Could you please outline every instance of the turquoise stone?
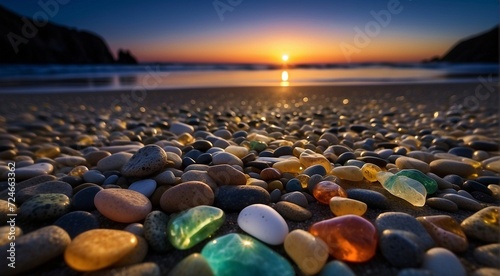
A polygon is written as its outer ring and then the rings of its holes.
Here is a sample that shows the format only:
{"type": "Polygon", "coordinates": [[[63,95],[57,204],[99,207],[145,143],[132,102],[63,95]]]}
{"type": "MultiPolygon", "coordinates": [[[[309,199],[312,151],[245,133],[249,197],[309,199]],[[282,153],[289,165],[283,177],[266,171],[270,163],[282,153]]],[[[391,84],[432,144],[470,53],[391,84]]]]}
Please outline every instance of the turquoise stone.
{"type": "Polygon", "coordinates": [[[169,221],[167,229],[169,240],[174,247],[181,250],[190,248],[202,241],[218,230],[225,220],[225,214],[221,209],[214,207],[201,205],[181,212],[175,216],[169,221]]]}
{"type": "Polygon", "coordinates": [[[395,175],[391,173],[387,172],[377,172],[377,178],[384,188],[388,191],[395,196],[403,199],[415,206],[419,206],[420,207],[425,205],[427,191],[423,184],[418,181],[408,177],[401,175],[395,175]]]}
{"type": "Polygon", "coordinates": [[[403,169],[395,174],[395,175],[400,176],[405,176],[415,180],[421,183],[425,188],[427,192],[427,194],[432,194],[436,192],[438,188],[437,182],[433,179],[421,172],[421,171],[413,169],[403,169]]]}
{"type": "Polygon", "coordinates": [[[234,233],[231,233],[213,240],[206,244],[201,252],[202,256],[206,259],[215,275],[221,276],[226,275],[254,276],[259,275],[295,275],[294,270],[288,261],[280,255],[269,248],[260,242],[246,235],[234,233]]]}

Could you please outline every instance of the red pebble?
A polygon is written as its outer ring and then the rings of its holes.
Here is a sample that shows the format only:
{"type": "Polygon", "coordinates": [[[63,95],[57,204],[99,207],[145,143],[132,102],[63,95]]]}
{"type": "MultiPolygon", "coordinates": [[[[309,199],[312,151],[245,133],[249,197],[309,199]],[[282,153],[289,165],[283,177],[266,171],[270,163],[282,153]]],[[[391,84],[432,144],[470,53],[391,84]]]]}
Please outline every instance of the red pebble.
{"type": "Polygon", "coordinates": [[[331,181],[321,181],[314,186],[313,191],[313,196],[320,202],[324,204],[328,205],[331,198],[335,196],[346,197],[347,197],[347,194],[343,188],[339,185],[331,181]]]}
{"type": "Polygon", "coordinates": [[[261,171],[260,176],[264,181],[274,180],[278,180],[280,179],[282,175],[280,171],[274,168],[266,168],[261,171]]]}
{"type": "Polygon", "coordinates": [[[345,215],[318,222],[312,225],[309,231],[310,233],[326,242],[329,248],[329,254],[335,258],[342,261],[357,262],[365,262],[372,258],[375,254],[377,247],[377,231],[373,224],[369,221],[359,216],[353,215],[345,215]]]}

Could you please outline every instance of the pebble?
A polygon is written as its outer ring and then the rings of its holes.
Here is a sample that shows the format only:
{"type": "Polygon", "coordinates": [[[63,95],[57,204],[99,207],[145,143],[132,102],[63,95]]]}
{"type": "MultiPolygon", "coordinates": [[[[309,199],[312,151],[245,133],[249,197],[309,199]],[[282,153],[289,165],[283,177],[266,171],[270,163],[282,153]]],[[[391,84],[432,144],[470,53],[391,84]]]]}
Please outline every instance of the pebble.
{"type": "Polygon", "coordinates": [[[281,215],[275,210],[268,205],[260,204],[254,204],[244,208],[239,214],[237,221],[238,225],[242,230],[264,242],[271,245],[278,245],[283,243],[287,234],[289,233],[288,225],[281,215]]]}
{"type": "Polygon", "coordinates": [[[419,237],[411,232],[402,230],[397,230],[385,229],[380,237],[379,246],[383,256],[393,265],[397,267],[417,267],[423,261],[424,249],[419,241],[419,237]]]}
{"type": "Polygon", "coordinates": [[[62,166],[74,167],[87,164],[87,162],[85,158],[80,156],[65,156],[61,157],[57,157],[53,160],[57,163],[62,166]]]}
{"type": "Polygon", "coordinates": [[[132,158],[133,154],[126,152],[118,152],[106,157],[105,157],[101,159],[97,162],[97,170],[101,171],[101,172],[117,170],[121,170],[122,167],[132,158]]]}
{"type": "MultiPolygon", "coordinates": [[[[46,226],[16,238],[15,243],[15,256],[13,261],[5,257],[0,259],[0,274],[5,275],[20,274],[31,270],[61,255],[71,240],[68,234],[62,229],[60,227],[51,225],[52,226],[46,226]],[[15,270],[8,266],[10,262],[15,262],[15,270]]],[[[10,248],[10,244],[6,244],[0,247],[1,252],[7,252],[10,248]]]]}
{"type": "Polygon", "coordinates": [[[331,198],[335,196],[346,197],[347,197],[347,194],[343,188],[339,185],[338,184],[331,181],[321,181],[314,186],[313,193],[314,198],[315,198],[321,203],[327,205],[329,204],[331,198]]]}
{"type": "Polygon", "coordinates": [[[120,230],[102,229],[94,229],[83,233],[77,236],[67,247],[64,253],[64,258],[68,266],[75,270],[83,272],[90,271],[94,271],[108,267],[118,262],[132,252],[138,246],[138,240],[135,235],[125,231],[120,230]]]}
{"type": "Polygon", "coordinates": [[[265,181],[279,180],[282,176],[281,172],[278,170],[274,168],[264,168],[260,173],[260,178],[265,181]]]}
{"type": "Polygon", "coordinates": [[[328,262],[323,268],[319,274],[319,276],[329,276],[333,275],[352,276],[356,276],[356,274],[350,269],[348,265],[347,265],[343,262],[337,260],[333,260],[333,261],[328,262]]]}
{"type": "Polygon", "coordinates": [[[144,237],[144,228],[143,224],[139,223],[132,223],[128,225],[127,225],[123,230],[131,233],[136,235],[137,236],[144,237]]]}
{"type": "Polygon", "coordinates": [[[135,264],[121,267],[105,269],[97,271],[89,272],[84,275],[89,276],[99,276],[115,275],[119,275],[150,276],[160,276],[161,272],[159,267],[156,263],[150,262],[144,262],[146,263],[135,264]]]}
{"type": "Polygon", "coordinates": [[[156,145],[147,145],[136,152],[121,169],[122,174],[127,177],[144,177],[149,176],[158,172],[162,169],[168,164],[168,160],[166,152],[160,147],[156,145]]]}
{"type": "Polygon", "coordinates": [[[162,210],[168,213],[176,213],[196,206],[203,205],[213,205],[214,201],[214,193],[210,187],[206,184],[202,182],[196,181],[189,181],[191,182],[186,182],[176,185],[169,189],[164,192],[160,199],[160,203],[162,210]]]}
{"type": "Polygon", "coordinates": [[[101,214],[109,219],[117,222],[128,223],[136,222],[144,219],[151,210],[152,209],[152,205],[148,198],[141,194],[135,191],[124,189],[104,189],[97,193],[94,198],[94,203],[97,209],[101,214]]]}
{"type": "Polygon", "coordinates": [[[430,170],[430,165],[420,160],[414,158],[402,156],[398,158],[397,158],[395,163],[398,168],[401,169],[414,169],[419,171],[425,174],[429,172],[430,170]]]}
{"type": "Polygon", "coordinates": [[[466,251],[468,247],[468,242],[467,238],[465,234],[462,230],[459,223],[451,217],[446,215],[435,215],[433,216],[429,216],[417,217],[417,220],[424,226],[435,242],[438,247],[442,247],[454,252],[458,253],[466,251]]]}
{"type": "Polygon", "coordinates": [[[466,276],[467,274],[462,264],[455,254],[448,250],[444,248],[437,247],[429,250],[424,254],[424,259],[422,267],[430,271],[432,275],[453,276],[466,276]]]}
{"type": "Polygon", "coordinates": [[[336,196],[330,199],[329,205],[330,209],[335,216],[340,216],[349,214],[361,216],[364,215],[367,210],[367,204],[363,202],[353,199],[336,196]]]}
{"type": "Polygon", "coordinates": [[[221,186],[216,194],[214,205],[215,206],[225,211],[232,212],[238,212],[250,205],[255,204],[270,204],[270,194],[264,189],[260,187],[256,186],[221,186]]]}
{"type": "Polygon", "coordinates": [[[277,203],[276,203],[274,207],[275,209],[283,218],[294,221],[304,221],[309,219],[312,217],[312,213],[310,211],[303,207],[291,202],[285,201],[281,201],[277,203]]]}
{"type": "Polygon", "coordinates": [[[181,182],[198,181],[200,181],[208,185],[211,189],[215,191],[217,189],[217,185],[215,181],[211,178],[207,171],[191,170],[182,174],[181,178],[181,182]]]}
{"type": "Polygon", "coordinates": [[[301,169],[301,165],[299,159],[295,157],[292,157],[282,161],[279,161],[273,164],[272,167],[278,170],[283,173],[299,173],[301,169]]]}
{"type": "Polygon", "coordinates": [[[243,163],[240,158],[239,158],[235,155],[228,152],[218,152],[212,156],[212,163],[215,165],[220,165],[224,164],[231,165],[237,165],[241,167],[243,167],[243,163]]]}
{"type": "Polygon", "coordinates": [[[127,189],[132,190],[140,193],[149,198],[152,195],[156,188],[157,184],[155,180],[151,179],[144,179],[132,183],[127,189]]]}
{"type": "Polygon", "coordinates": [[[387,209],[389,206],[389,202],[386,196],[376,191],[364,189],[354,188],[347,190],[348,199],[349,198],[360,201],[365,203],[371,208],[383,209],[387,209]]]}
{"type": "Polygon", "coordinates": [[[338,177],[338,178],[350,181],[362,181],[364,178],[363,174],[360,168],[356,166],[351,166],[348,165],[344,166],[336,167],[331,171],[331,175],[332,174],[338,177]]]}
{"type": "Polygon", "coordinates": [[[77,236],[82,233],[90,230],[99,228],[99,223],[96,217],[90,213],[83,211],[74,211],[66,214],[62,216],[53,223],[53,225],[59,226],[67,232],[69,236],[73,239],[77,236]]]}
{"type": "Polygon", "coordinates": [[[317,222],[312,225],[309,230],[310,233],[326,242],[329,248],[329,254],[338,260],[352,262],[364,262],[369,260],[375,255],[377,247],[377,231],[371,222],[359,216],[353,215],[346,215],[317,222]]]}
{"type": "MultiPolygon", "coordinates": [[[[54,170],[54,166],[52,164],[46,163],[38,163],[31,165],[20,168],[16,168],[15,174],[16,176],[16,181],[25,180],[35,177],[50,174],[54,170]]],[[[7,179],[8,174],[9,172],[8,171],[3,173],[2,178],[3,179],[7,179]]]]}
{"type": "Polygon", "coordinates": [[[480,203],[472,199],[456,194],[447,194],[443,196],[444,198],[454,202],[460,209],[475,211],[481,210],[483,207],[480,203]]]}
{"type": "Polygon", "coordinates": [[[361,171],[363,175],[364,178],[370,182],[377,182],[376,174],[380,171],[382,171],[380,167],[374,164],[370,163],[366,163],[361,167],[361,171]]]}
{"type": "Polygon", "coordinates": [[[144,221],[144,236],[148,243],[151,248],[155,251],[159,253],[164,253],[169,251],[173,248],[169,241],[167,232],[168,228],[169,216],[161,211],[155,210],[147,215],[144,221]]]}
{"type": "Polygon", "coordinates": [[[309,204],[307,199],[304,193],[296,191],[288,193],[287,193],[282,196],[281,197],[282,200],[290,202],[298,205],[302,207],[307,208],[309,204]]]}
{"type": "Polygon", "coordinates": [[[96,170],[89,170],[83,174],[83,178],[85,182],[99,184],[99,185],[103,183],[104,182],[106,178],[100,171],[96,170]]]}
{"type": "Polygon", "coordinates": [[[319,238],[314,236],[308,232],[300,229],[297,229],[290,232],[286,237],[284,243],[284,247],[285,251],[305,275],[314,275],[321,271],[325,264],[329,256],[328,252],[329,250],[327,244],[319,238]]]}
{"type": "Polygon", "coordinates": [[[329,160],[321,154],[314,152],[310,150],[306,150],[300,154],[299,159],[301,164],[306,168],[315,165],[320,165],[324,167],[326,171],[326,172],[330,172],[332,170],[332,166],[329,160]]]}
{"type": "Polygon", "coordinates": [[[217,238],[206,244],[201,251],[201,255],[206,259],[215,275],[222,276],[238,275],[247,276],[263,275],[268,276],[278,275],[291,276],[295,275],[294,269],[286,259],[260,242],[246,235],[232,233],[217,238]]]}
{"type": "Polygon", "coordinates": [[[225,220],[225,214],[221,209],[210,206],[197,206],[176,214],[170,219],[167,230],[169,242],[176,248],[183,250],[191,248],[211,235],[221,227],[225,220]]]}
{"type": "Polygon", "coordinates": [[[463,230],[468,237],[478,239],[487,242],[498,242],[498,238],[500,235],[500,228],[499,224],[500,218],[499,211],[500,213],[500,207],[492,206],[483,209],[475,213],[469,217],[462,221],[461,226],[463,230]]]}
{"type": "Polygon", "coordinates": [[[18,238],[19,237],[24,234],[21,228],[17,226],[13,226],[9,225],[10,223],[8,225],[4,226],[0,226],[0,246],[2,246],[6,244],[10,244],[12,237],[18,238]]]}
{"type": "Polygon", "coordinates": [[[72,207],[72,208],[76,210],[87,211],[92,211],[96,209],[96,207],[94,201],[95,196],[99,191],[103,190],[103,188],[99,186],[96,185],[94,186],[87,187],[79,191],[73,196],[71,201],[72,207]]]}
{"type": "Polygon", "coordinates": [[[18,214],[21,218],[26,220],[41,221],[56,219],[70,211],[70,200],[67,195],[61,194],[40,194],[32,197],[28,200],[23,203],[18,210],[18,214]]]}
{"type": "Polygon", "coordinates": [[[500,243],[494,243],[490,244],[484,245],[478,247],[474,249],[473,253],[474,257],[480,264],[491,267],[498,267],[499,265],[500,247],[500,243]]]}
{"type": "Polygon", "coordinates": [[[28,200],[34,196],[38,194],[47,194],[56,193],[63,194],[71,198],[73,191],[73,189],[69,183],[55,180],[57,181],[49,181],[19,190],[16,194],[17,203],[22,203],[28,200]]]}
{"type": "Polygon", "coordinates": [[[235,156],[240,159],[242,159],[249,154],[249,150],[245,147],[241,146],[237,146],[231,145],[224,149],[225,151],[226,152],[231,154],[235,156]]]}
{"type": "Polygon", "coordinates": [[[214,275],[210,267],[210,266],[206,260],[200,253],[194,253],[184,258],[181,262],[180,262],[169,272],[168,276],[175,276],[179,275],[188,276],[212,276],[214,275]]]}
{"type": "Polygon", "coordinates": [[[86,158],[87,163],[91,165],[92,166],[96,166],[100,160],[111,155],[111,153],[106,151],[102,151],[98,150],[99,151],[90,152],[84,155],[85,160],[86,158]]]}
{"type": "Polygon", "coordinates": [[[376,219],[375,224],[380,236],[384,230],[401,230],[410,232],[417,236],[425,251],[426,250],[435,246],[435,242],[434,241],[427,231],[416,218],[408,214],[400,212],[388,212],[380,214],[376,219]]]}
{"type": "Polygon", "coordinates": [[[467,177],[476,172],[473,166],[459,161],[446,159],[439,159],[433,161],[429,164],[430,166],[430,171],[435,174],[439,176],[443,177],[450,174],[454,174],[458,175],[462,177],[467,177]]]}
{"type": "Polygon", "coordinates": [[[219,185],[246,185],[247,180],[245,174],[231,166],[232,165],[222,164],[220,165],[210,166],[207,171],[209,176],[219,185]]]}
{"type": "Polygon", "coordinates": [[[189,133],[190,134],[194,133],[194,127],[190,125],[180,122],[173,122],[170,126],[170,127],[169,131],[175,134],[176,135],[180,135],[185,133],[189,133]]]}
{"type": "Polygon", "coordinates": [[[458,208],[457,204],[450,200],[443,198],[435,197],[433,198],[428,198],[426,201],[426,205],[427,205],[432,208],[439,210],[450,212],[457,212],[458,208]]]}
{"type": "Polygon", "coordinates": [[[117,145],[101,147],[100,150],[109,152],[113,155],[117,154],[115,153],[126,152],[135,152],[139,150],[139,149],[143,147],[143,145],[133,144],[129,144],[127,145],[117,145]]]}

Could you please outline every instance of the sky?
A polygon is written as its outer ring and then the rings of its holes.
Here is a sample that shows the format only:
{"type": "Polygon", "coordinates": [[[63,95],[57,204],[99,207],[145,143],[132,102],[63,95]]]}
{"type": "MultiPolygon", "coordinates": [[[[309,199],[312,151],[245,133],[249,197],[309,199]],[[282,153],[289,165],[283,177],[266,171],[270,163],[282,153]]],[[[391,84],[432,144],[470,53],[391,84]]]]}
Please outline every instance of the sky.
{"type": "Polygon", "coordinates": [[[48,10],[51,22],[70,27],[93,32],[104,38],[115,55],[119,48],[129,49],[140,62],[203,62],[280,64],[284,55],[289,55],[289,64],[314,63],[385,62],[416,62],[436,56],[441,56],[460,39],[488,30],[499,23],[499,0],[146,0],[142,1],[122,0],[27,0],[23,1],[0,0],[0,5],[31,19],[38,12],[48,10]]]}

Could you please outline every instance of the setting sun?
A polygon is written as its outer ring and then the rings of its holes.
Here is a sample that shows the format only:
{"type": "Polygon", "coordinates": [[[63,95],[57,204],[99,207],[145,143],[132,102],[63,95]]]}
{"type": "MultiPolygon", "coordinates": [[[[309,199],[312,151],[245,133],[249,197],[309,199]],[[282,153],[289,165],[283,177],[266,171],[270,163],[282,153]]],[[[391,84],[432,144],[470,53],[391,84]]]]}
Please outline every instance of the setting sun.
{"type": "Polygon", "coordinates": [[[282,59],[284,62],[288,61],[289,57],[287,54],[283,54],[282,57],[282,59]]]}

